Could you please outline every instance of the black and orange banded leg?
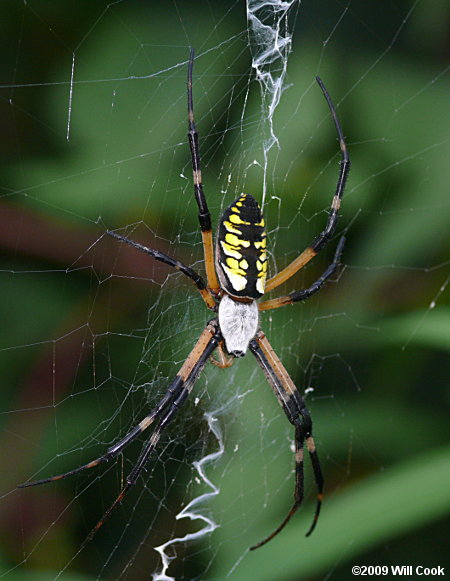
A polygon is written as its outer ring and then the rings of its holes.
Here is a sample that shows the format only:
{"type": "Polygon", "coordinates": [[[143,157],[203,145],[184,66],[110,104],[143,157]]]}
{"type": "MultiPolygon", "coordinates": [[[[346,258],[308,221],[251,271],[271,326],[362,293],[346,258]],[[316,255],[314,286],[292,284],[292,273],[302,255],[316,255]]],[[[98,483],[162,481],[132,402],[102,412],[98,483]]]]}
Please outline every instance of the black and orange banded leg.
{"type": "Polygon", "coordinates": [[[152,249],[116,233],[113,231],[107,231],[107,234],[147,254],[156,260],[168,265],[183,273],[185,275],[192,280],[207,306],[212,310],[216,310],[216,302],[210,291],[208,289],[204,280],[196,271],[177,260],[165,254],[158,250],[152,249]]]}
{"type": "Polygon", "coordinates": [[[213,293],[218,293],[220,287],[215,268],[212,227],[211,218],[203,190],[202,178],[200,162],[200,155],[198,139],[198,134],[196,128],[193,107],[192,77],[194,58],[194,50],[191,48],[188,69],[187,89],[188,109],[188,124],[189,128],[188,135],[191,156],[195,199],[198,206],[198,215],[202,236],[207,283],[213,293]]]}
{"type": "Polygon", "coordinates": [[[317,496],[316,507],[313,521],[306,535],[310,535],[314,529],[320,513],[323,491],[323,478],[317,453],[312,435],[312,423],[310,415],[303,399],[282,363],[276,354],[262,331],[259,331],[256,336],[251,342],[249,347],[262,369],[289,421],[295,428],[295,479],[294,502],[289,512],[282,522],[269,536],[250,548],[251,551],[264,545],[276,536],[286,525],[302,503],[304,496],[304,443],[308,451],[312,466],[317,489],[317,496]]]}
{"type": "Polygon", "coordinates": [[[339,216],[339,210],[350,168],[350,160],[342,130],[332,100],[321,79],[317,76],[316,79],[322,91],[332,115],[338,136],[341,153],[341,158],[339,174],[336,189],[333,198],[326,226],[323,230],[301,254],[285,268],[276,275],[268,280],[264,291],[268,292],[275,288],[290,278],[303,267],[322,250],[331,239],[335,230],[339,216]]]}
{"type": "Polygon", "coordinates": [[[204,366],[221,340],[221,335],[217,319],[213,319],[205,328],[196,344],[165,394],[155,408],[121,440],[107,450],[104,455],[77,468],[59,475],[18,485],[19,488],[34,486],[66,478],[87,469],[92,468],[116,456],[132,441],[158,419],[160,420],[148,441],[144,446],[136,464],[128,476],[125,485],[112,505],[104,514],[87,538],[84,544],[88,543],[115,507],[119,504],[128,490],[136,481],[160,438],[161,434],[190,393],[204,366]]]}
{"type": "Polygon", "coordinates": [[[323,284],[335,273],[339,265],[340,259],[345,242],[345,237],[342,236],[336,249],[333,261],[316,281],[309,288],[291,292],[287,295],[264,301],[258,304],[258,309],[261,311],[272,309],[306,300],[321,289],[323,284]]]}
{"type": "Polygon", "coordinates": [[[183,386],[181,378],[177,375],[164,396],[153,410],[146,416],[121,439],[112,446],[101,456],[85,464],[64,473],[35,481],[26,482],[18,485],[18,489],[40,485],[67,478],[88,469],[93,468],[104,462],[108,461],[116,456],[130,443],[138,436],[146,430],[158,418],[180,393],[183,386]]]}

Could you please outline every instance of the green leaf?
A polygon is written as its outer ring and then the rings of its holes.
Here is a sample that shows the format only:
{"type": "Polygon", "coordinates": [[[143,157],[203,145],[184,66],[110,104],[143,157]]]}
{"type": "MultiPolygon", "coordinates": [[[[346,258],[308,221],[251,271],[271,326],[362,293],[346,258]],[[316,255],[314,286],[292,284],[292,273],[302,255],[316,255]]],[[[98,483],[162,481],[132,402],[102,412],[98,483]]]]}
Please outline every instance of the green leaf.
{"type": "Polygon", "coordinates": [[[384,331],[394,340],[402,343],[406,346],[416,344],[428,347],[446,350],[450,350],[450,307],[441,307],[432,310],[408,312],[387,321],[384,331]]]}

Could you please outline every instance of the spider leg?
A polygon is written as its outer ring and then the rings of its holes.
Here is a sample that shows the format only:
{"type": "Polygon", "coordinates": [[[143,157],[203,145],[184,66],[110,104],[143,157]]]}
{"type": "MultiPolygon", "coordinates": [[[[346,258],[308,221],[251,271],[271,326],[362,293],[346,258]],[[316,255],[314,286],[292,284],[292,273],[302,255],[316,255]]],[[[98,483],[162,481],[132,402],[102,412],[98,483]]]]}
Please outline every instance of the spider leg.
{"type": "Polygon", "coordinates": [[[25,488],[63,479],[88,469],[92,468],[117,456],[126,446],[151,425],[158,417],[163,416],[154,433],[161,432],[161,425],[165,426],[165,420],[169,412],[174,412],[183,400],[189,394],[192,387],[208,358],[214,350],[220,339],[220,334],[216,318],[210,322],[202,333],[197,343],[166,392],[155,408],[120,440],[108,449],[105,454],[83,465],[64,473],[39,480],[19,484],[17,488],[25,488]]]}
{"type": "Polygon", "coordinates": [[[321,289],[323,284],[335,273],[339,265],[340,259],[345,242],[345,237],[342,236],[336,249],[333,261],[322,274],[309,288],[291,292],[290,294],[262,302],[258,304],[258,308],[260,311],[277,308],[283,306],[306,300],[321,289]]]}
{"type": "Polygon", "coordinates": [[[112,231],[107,231],[107,234],[151,256],[156,260],[168,265],[178,270],[191,279],[197,288],[207,306],[212,310],[216,310],[216,303],[213,296],[208,289],[204,280],[196,271],[177,260],[172,258],[158,250],[152,249],[145,246],[112,231]]]}
{"type": "Polygon", "coordinates": [[[180,370],[178,376],[182,382],[182,387],[177,396],[168,406],[158,425],[143,448],[137,462],[127,477],[126,482],[120,493],[89,534],[84,542],[83,547],[90,541],[114,509],[122,500],[130,488],[134,485],[159,441],[163,431],[172,420],[175,414],[187,398],[206,363],[216,348],[221,338],[221,334],[217,319],[213,319],[201,334],[197,343],[180,370]]]}
{"type": "Polygon", "coordinates": [[[250,548],[250,550],[254,550],[264,545],[277,535],[286,525],[302,503],[304,495],[304,488],[303,451],[305,442],[310,457],[317,489],[317,496],[316,507],[313,521],[307,533],[307,537],[313,532],[318,519],[322,502],[323,488],[323,478],[317,453],[312,435],[312,421],[308,410],[303,399],[281,361],[276,354],[262,331],[259,331],[256,336],[251,342],[249,347],[262,369],[289,421],[295,428],[295,479],[294,502],[289,512],[282,522],[269,536],[250,548]]]}
{"type": "Polygon", "coordinates": [[[18,485],[17,488],[25,488],[39,485],[67,478],[83,471],[94,467],[115,457],[132,441],[155,421],[178,394],[182,388],[183,384],[178,375],[177,375],[165,394],[156,407],[119,441],[108,449],[105,454],[83,465],[64,473],[35,481],[27,482],[18,485]]]}
{"type": "Polygon", "coordinates": [[[195,198],[198,206],[198,215],[202,236],[206,272],[208,286],[214,293],[218,292],[220,287],[215,269],[212,228],[210,212],[209,211],[203,189],[200,161],[200,155],[198,139],[198,134],[196,128],[193,107],[192,77],[194,58],[194,49],[191,48],[188,69],[187,88],[188,110],[188,121],[189,127],[188,136],[191,155],[195,198]]]}
{"type": "Polygon", "coordinates": [[[331,208],[325,228],[299,256],[286,267],[273,277],[268,280],[266,284],[265,291],[267,292],[275,288],[290,278],[310,261],[331,239],[335,230],[339,216],[339,210],[346,183],[350,169],[350,160],[342,130],[337,115],[336,111],[330,96],[321,79],[316,76],[316,80],[320,87],[326,100],[334,121],[341,151],[341,158],[339,174],[335,192],[332,201],[331,208]]]}
{"type": "Polygon", "coordinates": [[[136,482],[141,472],[144,468],[147,462],[149,457],[158,443],[162,433],[165,428],[170,422],[178,409],[190,393],[190,389],[185,385],[183,390],[173,402],[150,437],[149,441],[145,444],[136,464],[126,479],[126,482],[117,497],[91,531],[83,543],[83,547],[91,540],[117,505],[119,505],[128,491],[136,482]]]}
{"type": "Polygon", "coordinates": [[[210,357],[210,362],[221,369],[231,367],[234,362],[234,357],[227,354],[224,347],[224,343],[225,342],[221,341],[218,346],[216,351],[214,355],[218,354],[217,355],[217,359],[213,356],[210,357]]]}

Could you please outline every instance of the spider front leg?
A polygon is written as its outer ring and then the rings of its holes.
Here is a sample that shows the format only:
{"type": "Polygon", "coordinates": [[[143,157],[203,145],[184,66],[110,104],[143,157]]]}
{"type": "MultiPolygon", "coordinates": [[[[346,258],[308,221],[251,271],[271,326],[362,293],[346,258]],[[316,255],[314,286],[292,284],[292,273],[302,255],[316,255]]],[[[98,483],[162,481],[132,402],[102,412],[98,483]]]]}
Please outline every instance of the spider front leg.
{"type": "Polygon", "coordinates": [[[220,287],[215,268],[212,228],[211,217],[203,190],[202,177],[200,163],[200,155],[198,139],[198,134],[196,128],[193,107],[192,77],[194,58],[194,50],[191,48],[188,70],[187,90],[188,106],[188,123],[189,127],[188,136],[191,155],[195,198],[198,206],[198,215],[202,236],[206,274],[208,286],[214,294],[218,293],[220,287]]]}
{"type": "Polygon", "coordinates": [[[346,144],[333,102],[321,79],[316,76],[316,80],[320,87],[326,100],[332,116],[338,136],[341,153],[340,169],[335,192],[332,200],[331,207],[326,225],[324,229],[299,256],[295,259],[286,267],[277,274],[268,280],[265,288],[265,292],[272,290],[290,278],[310,261],[331,240],[337,224],[340,206],[351,164],[346,144]]]}
{"type": "Polygon", "coordinates": [[[108,235],[117,239],[150,256],[156,260],[168,265],[183,273],[187,277],[192,280],[208,308],[215,311],[217,308],[216,301],[207,287],[205,282],[201,276],[193,269],[185,265],[181,262],[165,254],[158,250],[152,249],[116,233],[113,231],[107,231],[108,235]]]}
{"type": "Polygon", "coordinates": [[[302,503],[304,496],[304,483],[303,468],[304,464],[303,453],[305,442],[310,457],[317,489],[315,514],[311,525],[305,536],[309,536],[315,528],[320,512],[323,494],[323,478],[319,461],[312,434],[312,424],[310,415],[303,399],[281,361],[276,354],[262,331],[259,331],[249,347],[262,369],[289,421],[295,428],[295,479],[294,502],[289,512],[282,522],[269,536],[250,548],[250,550],[254,550],[264,545],[276,536],[286,525],[302,503]]]}

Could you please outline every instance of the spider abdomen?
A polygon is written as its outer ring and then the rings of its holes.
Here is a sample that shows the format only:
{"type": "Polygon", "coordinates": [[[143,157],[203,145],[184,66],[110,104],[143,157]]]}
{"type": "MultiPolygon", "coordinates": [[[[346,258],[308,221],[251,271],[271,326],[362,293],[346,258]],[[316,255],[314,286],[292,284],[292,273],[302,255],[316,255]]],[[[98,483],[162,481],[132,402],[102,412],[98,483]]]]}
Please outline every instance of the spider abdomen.
{"type": "Polygon", "coordinates": [[[241,194],[224,212],[219,223],[216,248],[216,263],[217,271],[222,288],[229,294],[236,297],[258,299],[264,294],[267,272],[266,235],[264,220],[260,206],[254,197],[249,194],[241,194]]]}

